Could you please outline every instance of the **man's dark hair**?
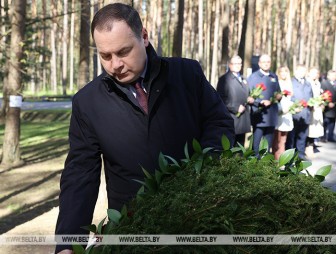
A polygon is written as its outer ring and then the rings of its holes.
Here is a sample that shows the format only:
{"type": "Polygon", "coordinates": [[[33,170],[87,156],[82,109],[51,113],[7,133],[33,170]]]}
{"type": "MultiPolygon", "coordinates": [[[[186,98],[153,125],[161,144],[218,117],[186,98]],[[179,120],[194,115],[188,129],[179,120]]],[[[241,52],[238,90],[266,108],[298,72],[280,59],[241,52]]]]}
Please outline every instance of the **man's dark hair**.
{"type": "Polygon", "coordinates": [[[140,39],[141,37],[143,25],[138,12],[132,7],[128,5],[120,3],[115,3],[111,4],[105,6],[96,13],[92,21],[91,26],[91,34],[93,39],[94,30],[96,29],[100,31],[111,31],[113,26],[113,21],[124,21],[131,29],[136,37],[140,39]]]}

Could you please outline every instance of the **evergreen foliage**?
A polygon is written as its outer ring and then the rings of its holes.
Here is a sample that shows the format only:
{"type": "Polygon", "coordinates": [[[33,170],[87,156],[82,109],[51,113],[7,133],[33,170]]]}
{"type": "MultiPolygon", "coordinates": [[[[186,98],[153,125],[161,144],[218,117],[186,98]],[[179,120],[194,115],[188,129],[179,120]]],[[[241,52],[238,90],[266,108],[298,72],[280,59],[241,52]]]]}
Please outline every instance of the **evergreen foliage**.
{"type": "MultiPolygon", "coordinates": [[[[224,151],[220,159],[210,155],[207,150],[201,150],[199,145],[195,140],[193,145],[196,152],[192,157],[187,156],[179,169],[175,160],[170,165],[163,155],[160,155],[160,168],[153,177],[145,171],[146,177],[144,184],[146,190],[130,203],[128,209],[124,208],[121,213],[114,210],[109,210],[109,221],[104,229],[102,221],[97,229],[93,224],[87,228],[99,234],[256,234],[336,234],[336,194],[320,185],[321,178],[308,176],[299,172],[287,174],[280,174],[286,171],[286,165],[303,164],[295,155],[293,150],[287,150],[279,161],[283,161],[285,167],[279,168],[279,162],[271,159],[268,153],[264,152],[261,159],[257,160],[248,149],[244,152],[250,155],[244,158],[242,151],[231,154],[227,151],[240,151],[236,148],[224,151]]],[[[216,246],[212,245],[204,246],[138,246],[131,245],[127,246],[102,246],[89,248],[85,253],[334,253],[336,248],[331,246],[265,245],[216,246]]],[[[227,142],[223,139],[223,148],[227,147],[227,142]]],[[[82,253],[79,249],[75,253],[82,253]]]]}

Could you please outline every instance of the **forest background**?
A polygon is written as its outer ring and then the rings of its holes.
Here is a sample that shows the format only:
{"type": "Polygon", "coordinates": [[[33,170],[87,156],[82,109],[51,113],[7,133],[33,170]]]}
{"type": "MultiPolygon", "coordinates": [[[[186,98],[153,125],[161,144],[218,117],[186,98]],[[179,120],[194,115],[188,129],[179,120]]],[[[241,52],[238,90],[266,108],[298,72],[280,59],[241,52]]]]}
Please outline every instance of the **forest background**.
{"type": "Polygon", "coordinates": [[[95,12],[106,4],[114,2],[122,2],[133,5],[139,12],[143,22],[149,33],[149,39],[159,55],[184,57],[196,59],[200,62],[208,80],[215,87],[219,77],[226,72],[229,57],[238,53],[243,59],[243,72],[247,75],[247,70],[257,63],[258,56],[265,53],[270,54],[272,58],[272,71],[282,65],[287,65],[291,70],[298,64],[303,64],[308,67],[317,66],[324,75],[330,69],[336,69],[336,0],[137,0],[109,1],[99,0],[95,1],[85,0],[60,1],[52,0],[0,0],[0,85],[3,95],[0,117],[6,123],[4,136],[2,165],[20,161],[19,141],[20,137],[20,107],[9,107],[9,98],[35,96],[50,94],[64,96],[73,94],[102,72],[97,53],[90,34],[90,23],[95,12]]]}

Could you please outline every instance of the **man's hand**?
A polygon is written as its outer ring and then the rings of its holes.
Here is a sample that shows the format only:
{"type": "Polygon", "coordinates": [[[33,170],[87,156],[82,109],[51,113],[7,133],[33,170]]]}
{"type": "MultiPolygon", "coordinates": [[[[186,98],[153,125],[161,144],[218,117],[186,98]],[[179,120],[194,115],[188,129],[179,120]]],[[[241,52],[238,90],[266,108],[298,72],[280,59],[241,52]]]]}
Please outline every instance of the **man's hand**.
{"type": "Polygon", "coordinates": [[[271,101],[269,100],[263,100],[259,103],[265,107],[267,107],[271,105],[271,101]]]}
{"type": "Polygon", "coordinates": [[[335,103],[331,102],[329,102],[328,105],[329,108],[334,108],[335,107],[335,103]]]}
{"type": "Polygon", "coordinates": [[[72,250],[66,249],[64,251],[63,249],[60,253],[59,251],[58,254],[74,254],[74,252],[72,250]]]}
{"type": "Polygon", "coordinates": [[[253,104],[255,100],[254,99],[254,98],[250,96],[247,98],[247,102],[250,104],[253,104]]]}
{"type": "Polygon", "coordinates": [[[281,93],[277,93],[275,99],[276,97],[276,100],[280,101],[282,98],[282,94],[281,93]]]}
{"type": "Polygon", "coordinates": [[[242,113],[246,110],[245,106],[241,105],[239,105],[238,112],[241,113],[242,113]]]}

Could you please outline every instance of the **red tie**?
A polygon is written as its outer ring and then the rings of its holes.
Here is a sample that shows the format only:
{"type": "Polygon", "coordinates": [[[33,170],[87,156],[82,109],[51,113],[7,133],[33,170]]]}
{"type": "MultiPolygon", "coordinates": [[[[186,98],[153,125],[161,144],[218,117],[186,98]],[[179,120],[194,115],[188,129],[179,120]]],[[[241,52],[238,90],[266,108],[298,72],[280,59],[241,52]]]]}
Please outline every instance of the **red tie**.
{"type": "Polygon", "coordinates": [[[146,114],[148,114],[148,97],[144,90],[143,89],[141,85],[141,79],[139,79],[134,85],[135,91],[136,89],[136,98],[138,101],[140,105],[146,114]]]}

